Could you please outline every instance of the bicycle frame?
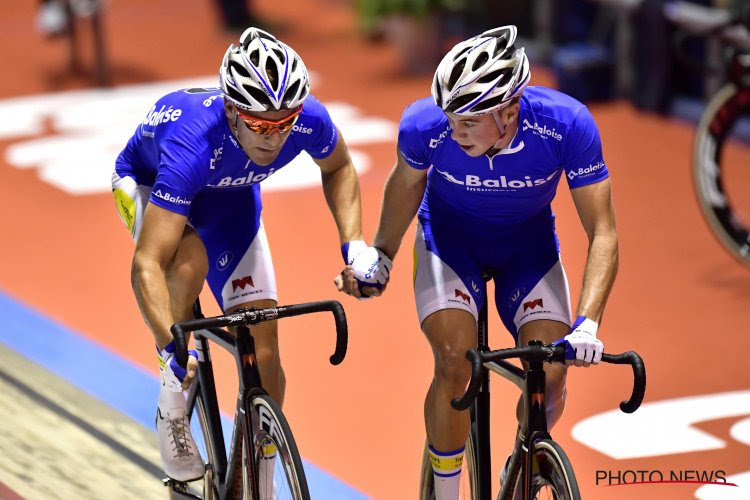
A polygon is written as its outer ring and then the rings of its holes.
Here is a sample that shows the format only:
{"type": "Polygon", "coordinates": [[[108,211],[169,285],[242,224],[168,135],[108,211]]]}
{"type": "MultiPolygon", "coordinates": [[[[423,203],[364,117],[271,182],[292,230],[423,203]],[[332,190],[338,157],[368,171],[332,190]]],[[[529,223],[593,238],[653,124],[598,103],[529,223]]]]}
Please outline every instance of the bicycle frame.
{"type": "MultiPolygon", "coordinates": [[[[227,315],[214,318],[203,318],[198,301],[194,307],[194,315],[196,319],[173,325],[171,330],[175,340],[178,363],[185,368],[188,358],[186,332],[194,332],[196,350],[198,354],[198,365],[197,378],[189,390],[187,399],[188,413],[192,415],[199,392],[205,406],[204,411],[212,441],[211,450],[207,450],[215,459],[213,474],[219,479],[213,483],[217,486],[218,499],[227,499],[234,489],[233,481],[238,467],[242,466],[238,446],[244,445],[247,457],[251,457],[254,440],[250,403],[252,396],[259,393],[264,394],[256,361],[254,340],[247,325],[292,316],[316,312],[329,311],[333,313],[336,324],[336,346],[334,354],[330,356],[330,362],[335,365],[342,362],[346,352],[348,335],[345,315],[340,303],[335,300],[260,309],[243,309],[227,315]],[[238,396],[229,454],[226,453],[209,345],[209,341],[214,342],[232,354],[236,362],[239,379],[238,396]],[[223,326],[236,326],[236,336],[221,328],[223,326]],[[242,440],[243,433],[248,439],[242,440]]],[[[259,498],[258,483],[253,479],[252,487],[253,498],[259,498]]],[[[258,472],[253,464],[252,475],[256,479],[258,472]]],[[[181,493],[189,498],[197,498],[193,495],[181,493]]]]}
{"type": "MultiPolygon", "coordinates": [[[[467,357],[472,364],[472,376],[465,394],[451,403],[454,408],[461,410],[471,406],[471,426],[477,430],[470,435],[476,450],[477,499],[491,498],[492,480],[490,437],[489,371],[494,372],[512,382],[521,390],[523,395],[527,428],[524,440],[516,440],[509,464],[507,478],[514,478],[523,462],[523,499],[529,498],[531,490],[533,455],[527,451],[534,449],[534,442],[543,439],[551,439],[548,429],[545,402],[545,375],[543,366],[545,361],[565,362],[565,348],[562,344],[550,349],[540,341],[531,341],[528,348],[517,348],[491,352],[488,345],[488,309],[487,300],[479,312],[477,328],[478,334],[477,349],[467,352],[467,357]],[[529,368],[525,371],[501,358],[517,357],[535,347],[536,352],[527,359],[529,368]]],[[[618,364],[632,364],[634,378],[634,386],[630,399],[620,403],[621,410],[630,414],[639,407],[645,391],[645,369],[639,356],[632,352],[617,355],[603,354],[601,361],[618,364]]],[[[505,480],[498,498],[508,499],[512,489],[511,481],[505,480]]],[[[485,298],[486,294],[486,281],[492,278],[491,273],[485,273],[485,298]]]]}
{"type": "MultiPolygon", "coordinates": [[[[522,391],[529,429],[523,442],[516,440],[509,467],[508,477],[514,477],[521,464],[521,460],[525,460],[523,483],[524,487],[524,498],[527,498],[531,483],[531,455],[527,453],[522,458],[522,449],[530,450],[534,440],[550,437],[547,431],[546,412],[544,403],[545,385],[545,378],[541,361],[531,362],[528,373],[509,362],[500,360],[483,363],[485,370],[482,371],[480,387],[471,409],[472,426],[476,426],[476,436],[478,491],[478,498],[490,498],[492,490],[492,475],[490,441],[490,409],[489,376],[490,371],[498,374],[512,382],[522,391]]],[[[479,312],[478,329],[478,352],[489,352],[488,341],[488,317],[487,300],[479,312]]],[[[498,498],[508,498],[510,483],[506,480],[498,498]]]]}
{"type": "MultiPolygon", "coordinates": [[[[193,413],[197,395],[199,390],[206,405],[205,412],[210,433],[213,437],[211,454],[215,457],[214,474],[220,478],[217,485],[219,498],[228,498],[234,486],[232,481],[240,464],[238,459],[241,455],[236,450],[241,443],[242,430],[249,437],[245,446],[250,446],[254,439],[252,426],[247,420],[251,414],[246,405],[252,391],[263,391],[257,366],[255,360],[253,339],[248,328],[244,325],[237,327],[237,339],[226,331],[216,328],[194,331],[195,344],[198,355],[198,378],[189,391],[187,402],[189,415],[193,413]],[[216,343],[231,353],[237,364],[239,379],[238,398],[232,436],[228,456],[226,450],[222,428],[208,340],[216,343]]],[[[258,498],[257,484],[253,481],[253,490],[254,498],[258,498]]],[[[253,470],[254,476],[258,472],[253,470]]]]}

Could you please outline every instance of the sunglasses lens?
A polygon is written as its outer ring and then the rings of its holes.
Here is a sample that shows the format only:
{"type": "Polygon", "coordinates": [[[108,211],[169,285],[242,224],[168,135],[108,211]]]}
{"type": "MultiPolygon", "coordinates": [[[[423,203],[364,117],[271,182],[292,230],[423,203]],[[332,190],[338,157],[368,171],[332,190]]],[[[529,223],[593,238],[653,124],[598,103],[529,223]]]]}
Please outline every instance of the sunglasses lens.
{"type": "Polygon", "coordinates": [[[296,122],[299,115],[299,110],[295,114],[288,119],[279,123],[256,119],[243,118],[243,120],[249,130],[257,134],[264,135],[270,135],[277,130],[281,133],[284,133],[293,127],[296,122]]]}
{"type": "Polygon", "coordinates": [[[269,135],[277,130],[281,133],[284,133],[293,127],[297,117],[295,117],[279,124],[270,124],[270,123],[245,120],[247,127],[253,132],[262,135],[269,135]]]}

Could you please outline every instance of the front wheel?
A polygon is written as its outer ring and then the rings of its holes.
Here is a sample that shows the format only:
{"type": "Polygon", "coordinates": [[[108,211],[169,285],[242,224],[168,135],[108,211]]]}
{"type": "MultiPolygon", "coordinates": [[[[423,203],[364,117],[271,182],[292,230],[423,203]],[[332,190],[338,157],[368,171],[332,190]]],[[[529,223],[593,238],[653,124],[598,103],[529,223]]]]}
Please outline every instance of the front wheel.
{"type": "MultiPolygon", "coordinates": [[[[580,494],[574,472],[571,464],[565,453],[559,445],[550,439],[540,439],[534,443],[532,460],[530,500],[580,500],[580,494]]],[[[522,491],[522,472],[520,468],[515,483],[515,491],[510,494],[510,498],[517,499],[523,498],[522,491]]]]}
{"type": "Polygon", "coordinates": [[[310,500],[310,495],[300,456],[289,425],[279,407],[267,394],[250,395],[250,414],[253,436],[253,441],[247,446],[243,446],[243,491],[251,491],[249,483],[257,472],[258,488],[261,500],[270,499],[310,500]]]}

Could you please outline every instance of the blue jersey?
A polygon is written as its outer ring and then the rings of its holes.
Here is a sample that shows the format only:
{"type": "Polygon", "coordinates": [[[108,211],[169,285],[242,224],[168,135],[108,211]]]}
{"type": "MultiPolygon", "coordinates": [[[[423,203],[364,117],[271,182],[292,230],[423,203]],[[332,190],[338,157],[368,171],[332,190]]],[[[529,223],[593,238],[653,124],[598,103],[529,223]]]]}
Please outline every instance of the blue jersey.
{"type": "Polygon", "coordinates": [[[486,156],[474,157],[467,155],[451,137],[451,130],[447,117],[430,97],[416,101],[404,111],[399,128],[399,151],[409,165],[417,169],[429,169],[427,187],[419,212],[420,217],[429,218],[433,213],[445,217],[456,217],[480,224],[518,224],[541,212],[551,204],[561,175],[565,175],[571,189],[597,182],[609,177],[602,154],[600,137],[592,116],[583,104],[560,92],[542,87],[526,87],[521,98],[517,132],[509,145],[491,158],[486,156]]]}
{"type": "Polygon", "coordinates": [[[117,159],[116,172],[121,177],[127,176],[134,177],[139,185],[153,186],[149,201],[165,209],[188,216],[193,199],[201,192],[245,188],[256,185],[289,163],[303,150],[318,160],[324,158],[333,151],[338,138],[337,131],[325,107],[311,94],[305,99],[303,109],[289,136],[275,160],[267,166],[256,165],[249,159],[232,133],[226,118],[221,90],[217,88],[181,90],[165,95],[152,107],[117,159]]]}

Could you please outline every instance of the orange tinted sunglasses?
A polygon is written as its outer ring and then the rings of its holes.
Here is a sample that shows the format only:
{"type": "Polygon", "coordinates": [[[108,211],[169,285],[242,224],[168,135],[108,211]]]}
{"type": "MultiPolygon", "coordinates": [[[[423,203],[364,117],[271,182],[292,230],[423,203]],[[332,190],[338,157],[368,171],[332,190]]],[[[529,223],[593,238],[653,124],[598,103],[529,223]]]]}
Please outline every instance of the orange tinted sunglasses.
{"type": "Polygon", "coordinates": [[[302,110],[302,105],[299,105],[292,114],[281,120],[275,121],[266,120],[244,114],[237,108],[235,108],[239,116],[250,131],[262,135],[270,135],[274,132],[284,133],[293,127],[298,117],[302,110]]]}

